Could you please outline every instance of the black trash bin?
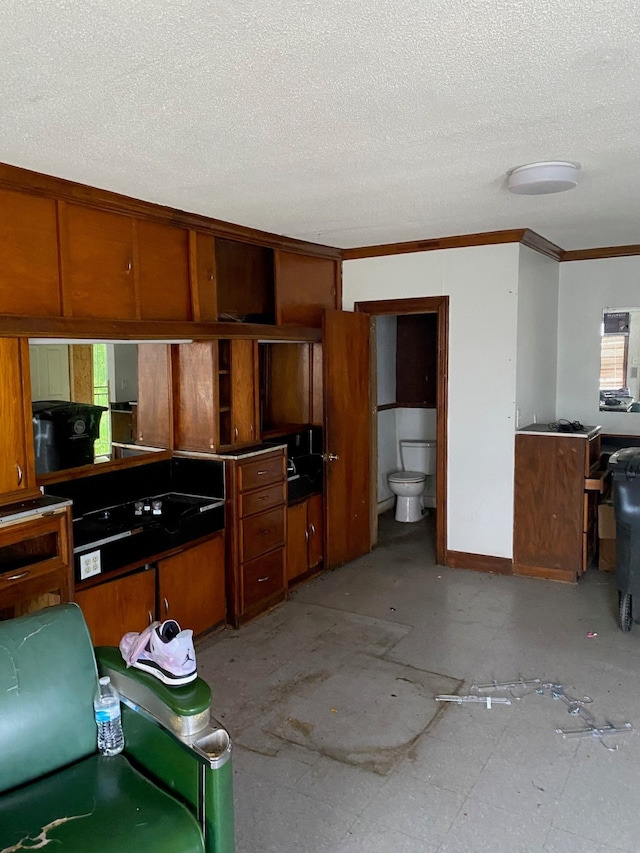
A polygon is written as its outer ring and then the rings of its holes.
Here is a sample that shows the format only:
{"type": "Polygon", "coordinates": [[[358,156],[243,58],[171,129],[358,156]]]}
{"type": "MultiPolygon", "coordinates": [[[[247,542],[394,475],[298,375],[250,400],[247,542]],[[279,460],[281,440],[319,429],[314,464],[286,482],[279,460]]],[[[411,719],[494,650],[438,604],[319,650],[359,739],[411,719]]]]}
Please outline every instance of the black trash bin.
{"type": "Polygon", "coordinates": [[[101,414],[108,409],[96,405],[66,401],[38,401],[32,403],[36,473],[45,473],[94,463],[94,443],[99,434],[101,414]]]}
{"type": "Polygon", "coordinates": [[[622,631],[630,631],[633,621],[640,621],[640,447],[629,447],[618,450],[609,458],[609,467],[613,475],[614,509],[616,525],[616,580],[619,596],[618,624],[622,631]]]}

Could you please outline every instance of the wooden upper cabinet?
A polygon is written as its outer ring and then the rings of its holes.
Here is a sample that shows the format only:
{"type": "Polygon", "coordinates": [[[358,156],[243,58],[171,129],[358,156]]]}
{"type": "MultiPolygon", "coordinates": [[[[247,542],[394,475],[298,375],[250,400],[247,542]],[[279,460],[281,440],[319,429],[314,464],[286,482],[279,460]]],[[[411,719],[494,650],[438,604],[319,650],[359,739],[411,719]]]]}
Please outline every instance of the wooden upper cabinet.
{"type": "Polygon", "coordinates": [[[209,452],[219,444],[217,407],[218,393],[217,341],[205,341],[177,345],[173,349],[174,397],[175,415],[175,448],[181,450],[209,452]]]}
{"type": "Polygon", "coordinates": [[[72,317],[122,319],[136,319],[137,311],[134,266],[134,231],[135,221],[132,217],[91,208],[83,205],[61,202],[59,206],[62,267],[63,307],[65,316],[72,317]]]}
{"type": "Polygon", "coordinates": [[[184,228],[138,219],[136,223],[137,239],[137,264],[136,269],[140,303],[140,318],[144,320],[174,320],[187,321],[192,319],[192,314],[189,271],[189,232],[184,228]]]}
{"type": "Polygon", "coordinates": [[[2,449],[0,456],[0,503],[6,503],[20,499],[28,492],[36,493],[31,400],[29,385],[29,370],[28,341],[0,337],[0,410],[2,414],[0,421],[0,445],[2,449]]]}
{"type": "Polygon", "coordinates": [[[217,290],[218,318],[222,321],[229,320],[273,324],[274,320],[274,254],[272,249],[257,245],[215,237],[216,286],[217,290]]]}
{"type": "Polygon", "coordinates": [[[250,340],[230,340],[231,409],[231,421],[232,427],[231,444],[249,443],[258,439],[259,435],[258,418],[258,366],[257,342],[250,340]]]}
{"type": "Polygon", "coordinates": [[[396,389],[396,399],[399,406],[435,408],[437,400],[437,364],[438,316],[435,312],[434,313],[401,315],[397,319],[396,389]]]}
{"type": "Polygon", "coordinates": [[[338,308],[340,268],[338,262],[330,259],[308,256],[277,250],[275,254],[276,312],[277,324],[321,327],[323,311],[327,308],[338,308]]]}
{"type": "Polygon", "coordinates": [[[60,316],[61,311],[56,200],[10,191],[0,190],[0,254],[2,261],[0,268],[0,314],[51,316],[60,316]]]}
{"type": "Polygon", "coordinates": [[[193,294],[194,319],[198,321],[217,321],[218,317],[216,276],[215,241],[214,236],[198,232],[190,232],[191,285],[193,294]]]}
{"type": "Polygon", "coordinates": [[[148,344],[138,347],[138,399],[136,423],[136,442],[147,446],[171,449],[173,445],[173,411],[171,346],[166,344],[148,344]]]}

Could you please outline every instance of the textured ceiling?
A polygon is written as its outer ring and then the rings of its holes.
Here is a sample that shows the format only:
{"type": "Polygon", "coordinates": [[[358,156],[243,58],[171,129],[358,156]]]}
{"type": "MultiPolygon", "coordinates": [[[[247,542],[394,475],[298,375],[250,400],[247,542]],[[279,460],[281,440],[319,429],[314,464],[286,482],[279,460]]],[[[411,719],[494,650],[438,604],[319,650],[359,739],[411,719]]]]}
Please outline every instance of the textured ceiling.
{"type": "Polygon", "coordinates": [[[640,242],[640,2],[634,0],[225,0],[5,0],[0,5],[0,161],[273,232],[343,247],[409,240],[507,228],[529,227],[566,249],[640,242]],[[539,159],[570,159],[582,164],[577,190],[539,197],[511,196],[504,185],[507,169],[539,159]]]}

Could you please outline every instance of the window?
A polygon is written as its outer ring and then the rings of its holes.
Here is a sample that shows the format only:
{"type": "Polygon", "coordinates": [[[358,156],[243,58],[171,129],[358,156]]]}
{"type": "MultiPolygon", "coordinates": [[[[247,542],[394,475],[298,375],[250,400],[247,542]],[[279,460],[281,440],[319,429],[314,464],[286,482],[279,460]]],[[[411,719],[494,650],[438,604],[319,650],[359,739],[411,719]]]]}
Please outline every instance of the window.
{"type": "Polygon", "coordinates": [[[628,348],[628,334],[603,334],[601,343],[600,390],[611,391],[626,387],[628,348]]]}

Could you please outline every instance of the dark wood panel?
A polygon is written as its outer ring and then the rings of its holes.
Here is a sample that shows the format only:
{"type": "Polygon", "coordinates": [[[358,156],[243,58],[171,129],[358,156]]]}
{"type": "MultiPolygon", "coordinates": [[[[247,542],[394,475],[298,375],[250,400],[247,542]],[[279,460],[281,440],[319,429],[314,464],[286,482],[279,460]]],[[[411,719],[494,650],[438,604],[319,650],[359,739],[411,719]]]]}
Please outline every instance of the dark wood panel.
{"type": "Polygon", "coordinates": [[[240,515],[243,517],[267,510],[284,503],[286,499],[286,490],[284,481],[256,491],[247,492],[240,495],[240,515]]]}
{"type": "Polygon", "coordinates": [[[435,409],[437,402],[437,361],[438,317],[436,313],[399,315],[397,319],[396,389],[396,398],[398,406],[422,406],[435,409]]]}
{"type": "Polygon", "coordinates": [[[173,409],[172,386],[171,351],[170,345],[158,344],[147,344],[143,347],[138,347],[138,396],[137,419],[137,443],[148,446],[169,449],[173,447],[173,409]]]}
{"type": "Polygon", "coordinates": [[[324,422],[324,404],[323,381],[323,351],[321,343],[313,343],[312,348],[311,373],[311,414],[310,421],[313,426],[323,426],[324,422]]]}
{"type": "Polygon", "coordinates": [[[209,452],[218,445],[217,428],[217,343],[212,341],[177,345],[173,347],[174,405],[174,441],[176,449],[209,452]]]}
{"type": "Polygon", "coordinates": [[[514,571],[521,573],[522,565],[547,570],[550,578],[556,572],[572,572],[575,578],[582,570],[583,505],[585,455],[588,447],[586,439],[567,436],[541,436],[518,434],[515,439],[514,534],[514,571]]]}
{"type": "Polygon", "coordinates": [[[39,173],[6,164],[0,164],[0,187],[90,205],[97,208],[128,214],[171,224],[250,243],[280,248],[293,252],[340,259],[342,250],[336,248],[278,235],[200,215],[179,210],[39,173]]]}
{"type": "Polygon", "coordinates": [[[94,645],[110,645],[117,646],[124,633],[131,631],[142,631],[155,617],[155,570],[150,569],[85,589],[76,592],[76,602],[81,608],[90,631],[94,645]]]}
{"type": "Polygon", "coordinates": [[[278,323],[321,327],[324,308],[339,308],[337,301],[337,262],[329,259],[310,257],[278,250],[275,254],[276,297],[276,315],[278,323]]]}
{"type": "Polygon", "coordinates": [[[158,598],[159,618],[163,620],[169,618],[176,619],[183,629],[191,628],[196,635],[214,626],[224,622],[226,613],[225,594],[224,535],[220,534],[212,539],[159,562],[158,567],[158,598]]]}
{"type": "Polygon", "coordinates": [[[286,478],[286,463],[283,451],[279,451],[272,454],[262,454],[254,460],[242,463],[238,469],[238,486],[240,491],[246,491],[279,482],[283,482],[286,478]]]}
{"type": "Polygon", "coordinates": [[[215,242],[216,280],[217,288],[218,316],[222,319],[238,319],[256,322],[275,323],[275,313],[273,249],[219,238],[215,242]]]}
{"type": "Polygon", "coordinates": [[[0,419],[0,445],[2,449],[0,456],[0,503],[8,503],[25,497],[30,493],[37,493],[35,478],[35,465],[32,422],[28,341],[9,338],[0,340],[0,411],[3,415],[0,419]]]}
{"type": "Polygon", "coordinates": [[[371,409],[370,388],[369,317],[363,314],[327,310],[323,330],[325,417],[325,445],[327,453],[338,458],[326,462],[326,501],[327,546],[326,563],[331,568],[354,559],[370,550],[371,539],[370,520],[370,413],[371,409]]]}
{"type": "Polygon", "coordinates": [[[317,567],[323,562],[324,550],[324,530],[323,501],[321,495],[314,495],[309,498],[307,503],[308,529],[309,534],[308,543],[308,567],[311,569],[317,567]]]}
{"type": "Polygon", "coordinates": [[[280,343],[262,345],[263,370],[262,372],[264,395],[261,423],[264,430],[275,429],[282,425],[306,425],[310,423],[311,385],[311,356],[310,345],[306,343],[280,343]]]}
{"type": "Polygon", "coordinates": [[[190,232],[190,261],[194,319],[198,321],[217,321],[218,316],[217,305],[217,292],[215,274],[215,240],[213,236],[199,232],[190,232]]]}
{"type": "Polygon", "coordinates": [[[186,229],[149,221],[136,220],[138,269],[138,284],[140,300],[140,318],[150,320],[171,320],[188,321],[192,319],[189,267],[189,235],[186,229]]]}
{"type": "Polygon", "coordinates": [[[511,559],[488,555],[478,554],[467,552],[447,551],[445,565],[455,568],[466,569],[506,575],[512,574],[513,566],[511,559]]]}
{"type": "Polygon", "coordinates": [[[61,203],[59,207],[62,272],[63,308],[65,316],[88,318],[138,319],[138,309],[135,279],[134,221],[132,217],[102,211],[79,205],[61,203]]]}
{"type": "Polygon", "coordinates": [[[265,512],[243,519],[241,523],[241,560],[244,564],[264,553],[285,545],[285,506],[279,506],[265,512]]]}
{"type": "Polygon", "coordinates": [[[232,444],[250,443],[256,441],[259,436],[258,362],[257,342],[249,340],[235,340],[230,342],[231,417],[232,431],[230,438],[232,444]]]}
{"type": "Polygon", "coordinates": [[[57,210],[55,200],[11,191],[0,191],[0,255],[2,259],[0,266],[0,314],[35,314],[53,316],[61,316],[61,304],[58,243],[57,210]]]}

